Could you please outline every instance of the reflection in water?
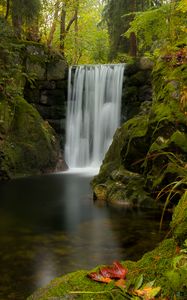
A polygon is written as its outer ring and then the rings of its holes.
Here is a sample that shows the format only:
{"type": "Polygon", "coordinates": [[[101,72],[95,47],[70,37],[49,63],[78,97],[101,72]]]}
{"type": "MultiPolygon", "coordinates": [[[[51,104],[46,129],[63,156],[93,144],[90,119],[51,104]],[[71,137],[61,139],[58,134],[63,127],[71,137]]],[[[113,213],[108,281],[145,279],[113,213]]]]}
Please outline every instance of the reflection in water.
{"type": "Polygon", "coordinates": [[[78,269],[89,269],[99,264],[111,264],[113,260],[128,259],[137,259],[146,251],[153,248],[163,235],[158,234],[158,213],[150,211],[131,210],[94,205],[92,200],[90,186],[89,187],[90,178],[80,175],[67,173],[16,180],[11,182],[0,184],[0,231],[1,237],[0,260],[1,275],[0,280],[0,300],[23,300],[37,288],[46,284],[53,278],[78,269]]]}

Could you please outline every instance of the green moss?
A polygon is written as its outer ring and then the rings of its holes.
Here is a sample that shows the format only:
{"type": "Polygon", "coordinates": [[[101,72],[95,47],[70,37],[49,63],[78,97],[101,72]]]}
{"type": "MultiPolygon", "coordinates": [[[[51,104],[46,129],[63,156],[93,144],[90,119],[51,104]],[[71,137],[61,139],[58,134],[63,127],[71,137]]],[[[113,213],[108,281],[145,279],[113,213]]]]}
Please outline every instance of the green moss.
{"type": "Polygon", "coordinates": [[[177,146],[183,151],[186,153],[187,153],[187,135],[185,133],[178,130],[171,136],[170,141],[172,142],[177,146]]]}
{"type": "Polygon", "coordinates": [[[11,177],[19,176],[17,174],[26,174],[42,172],[47,169],[54,168],[57,160],[58,150],[55,134],[47,122],[44,122],[37,111],[21,97],[17,97],[13,102],[6,102],[5,105],[0,106],[0,115],[2,118],[2,124],[1,131],[4,135],[3,141],[0,145],[0,151],[3,157],[0,168],[6,172],[11,177]],[[6,108],[6,114],[4,114],[4,107],[6,108]]]}
{"type": "MultiPolygon", "coordinates": [[[[176,254],[176,242],[172,239],[167,239],[160,244],[157,248],[152,251],[147,253],[137,262],[126,261],[121,263],[128,269],[127,280],[127,290],[129,287],[133,288],[139,276],[143,274],[143,284],[154,281],[154,287],[158,286],[161,287],[161,297],[168,297],[172,299],[178,291],[184,291],[186,284],[186,255],[176,254]],[[177,281],[174,286],[173,273],[176,272],[175,281],[177,281]]],[[[119,292],[113,289],[114,287],[113,283],[109,284],[103,284],[94,282],[87,278],[87,271],[78,271],[56,279],[50,283],[47,287],[39,290],[27,299],[30,300],[42,300],[57,299],[54,297],[58,297],[61,299],[111,299],[110,292],[112,292],[114,299],[121,299],[119,292]],[[71,293],[75,291],[75,294],[71,293]]],[[[92,270],[93,271],[97,271],[98,269],[92,270]]]]}
{"type": "Polygon", "coordinates": [[[174,236],[176,240],[180,242],[180,244],[184,244],[183,243],[187,238],[187,191],[185,191],[185,192],[181,199],[179,203],[176,207],[174,211],[172,220],[171,224],[171,228],[174,236]]]}

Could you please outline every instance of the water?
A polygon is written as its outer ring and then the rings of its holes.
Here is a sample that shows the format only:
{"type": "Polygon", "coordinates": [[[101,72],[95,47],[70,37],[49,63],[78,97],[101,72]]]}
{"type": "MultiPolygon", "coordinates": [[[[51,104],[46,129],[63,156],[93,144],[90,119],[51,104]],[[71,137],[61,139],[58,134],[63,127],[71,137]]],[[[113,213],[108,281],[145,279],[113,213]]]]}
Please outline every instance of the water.
{"type": "Polygon", "coordinates": [[[137,259],[146,251],[153,248],[163,236],[164,232],[158,233],[159,214],[152,211],[130,210],[102,205],[93,202],[89,183],[91,177],[78,174],[64,173],[17,180],[0,184],[0,234],[1,238],[0,257],[0,300],[24,300],[37,288],[43,286],[55,277],[79,269],[89,269],[99,264],[111,264],[114,260],[137,259]]]}
{"type": "Polygon", "coordinates": [[[124,64],[120,64],[116,65],[99,65],[77,66],[75,70],[72,66],[69,71],[68,102],[67,115],[66,132],[65,159],[69,168],[99,167],[112,141],[113,136],[120,123],[122,90],[123,80],[124,64]]]}

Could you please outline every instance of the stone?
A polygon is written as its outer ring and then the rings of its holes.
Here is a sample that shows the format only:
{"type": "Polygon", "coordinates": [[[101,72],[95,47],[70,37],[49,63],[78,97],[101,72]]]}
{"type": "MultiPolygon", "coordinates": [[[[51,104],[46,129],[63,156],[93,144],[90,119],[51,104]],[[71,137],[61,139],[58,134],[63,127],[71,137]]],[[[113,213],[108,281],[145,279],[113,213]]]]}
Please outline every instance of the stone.
{"type": "MultiPolygon", "coordinates": [[[[171,226],[172,231],[175,238],[180,244],[181,246],[187,238],[187,191],[185,191],[177,206],[175,207],[172,219],[171,226]]],[[[180,181],[179,182],[180,184],[180,181]]],[[[182,185],[182,182],[181,183],[182,185]]]]}
{"type": "Polygon", "coordinates": [[[65,120],[63,119],[58,119],[56,120],[52,119],[48,119],[49,124],[52,126],[57,134],[63,134],[65,137],[65,120]]]}
{"type": "Polygon", "coordinates": [[[31,79],[35,80],[37,78],[39,80],[45,80],[46,78],[46,71],[45,66],[42,65],[38,63],[33,62],[28,58],[26,62],[26,71],[28,75],[29,78],[29,75],[31,79]]]}
{"type": "Polygon", "coordinates": [[[63,106],[63,104],[65,104],[67,100],[65,97],[64,93],[59,89],[54,89],[52,90],[41,90],[40,103],[46,105],[54,106],[59,105],[63,106]]]}
{"type": "Polygon", "coordinates": [[[154,65],[154,62],[150,59],[147,57],[141,57],[139,62],[139,66],[141,70],[152,70],[154,65]]]}
{"type": "Polygon", "coordinates": [[[65,119],[65,108],[62,106],[46,106],[39,104],[40,105],[36,105],[36,107],[39,112],[43,117],[45,119],[62,119],[64,117],[65,119]]]}
{"type": "Polygon", "coordinates": [[[61,60],[56,61],[52,61],[47,64],[47,80],[61,80],[66,78],[67,74],[67,65],[66,61],[61,59],[61,60]]]}

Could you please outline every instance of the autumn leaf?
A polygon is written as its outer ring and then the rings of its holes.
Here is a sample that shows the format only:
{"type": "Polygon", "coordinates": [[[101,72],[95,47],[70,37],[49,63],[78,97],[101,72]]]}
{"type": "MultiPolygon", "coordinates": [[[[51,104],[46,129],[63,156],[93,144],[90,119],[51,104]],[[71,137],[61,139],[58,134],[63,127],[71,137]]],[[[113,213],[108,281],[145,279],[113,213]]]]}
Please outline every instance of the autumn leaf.
{"type": "Polygon", "coordinates": [[[113,277],[110,278],[119,278],[123,279],[125,278],[127,273],[128,273],[128,270],[121,265],[118,261],[114,261],[116,262],[113,262],[112,275],[113,277]]]}
{"type": "Polygon", "coordinates": [[[115,282],[115,286],[122,288],[126,288],[126,281],[124,279],[120,279],[115,282]]]}
{"type": "Polygon", "coordinates": [[[91,279],[98,282],[108,283],[112,281],[111,278],[105,277],[101,275],[102,274],[95,272],[91,272],[93,273],[89,273],[87,276],[91,279]]]}
{"type": "Polygon", "coordinates": [[[154,299],[155,296],[160,292],[161,288],[159,287],[155,287],[155,288],[147,286],[146,286],[143,288],[138,290],[134,290],[134,294],[138,296],[139,297],[140,297],[145,300],[150,300],[154,299]]]}
{"type": "Polygon", "coordinates": [[[125,278],[128,271],[128,270],[121,265],[118,261],[114,261],[116,262],[113,262],[113,266],[110,266],[101,268],[99,272],[93,272],[89,274],[88,275],[89,278],[95,281],[101,282],[108,283],[112,280],[110,279],[123,279],[125,278]]]}

